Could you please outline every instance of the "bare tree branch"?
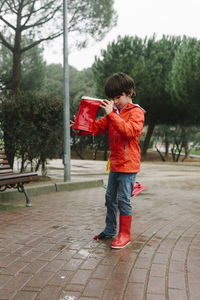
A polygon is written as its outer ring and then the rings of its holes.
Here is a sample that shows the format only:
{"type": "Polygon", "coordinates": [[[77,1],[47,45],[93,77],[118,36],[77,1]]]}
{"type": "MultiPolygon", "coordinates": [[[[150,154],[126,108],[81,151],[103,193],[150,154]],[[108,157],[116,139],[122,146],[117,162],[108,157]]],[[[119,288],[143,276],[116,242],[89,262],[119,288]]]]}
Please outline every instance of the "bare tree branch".
{"type": "MultiPolygon", "coordinates": [[[[56,7],[58,8],[51,13],[52,14],[48,14],[45,16],[43,16],[38,20],[36,22],[26,26],[22,25],[22,30],[26,30],[33,27],[41,26],[49,22],[55,15],[60,8],[61,7],[56,7]]],[[[26,21],[24,24],[27,23],[26,21]]]]}
{"type": "Polygon", "coordinates": [[[62,32],[59,32],[51,35],[45,38],[40,39],[25,47],[21,49],[21,53],[26,51],[34,47],[44,41],[51,40],[52,40],[62,35],[63,34],[63,30],[62,32]]]}
{"type": "Polygon", "coordinates": [[[30,13],[26,15],[21,18],[26,18],[26,20],[22,26],[26,25],[26,24],[30,19],[32,15],[35,3],[37,0],[33,0],[32,3],[31,8],[29,12],[30,13]]]}
{"type": "Polygon", "coordinates": [[[14,47],[6,41],[6,40],[1,32],[0,33],[0,39],[3,45],[13,52],[14,51],[14,47]]]}
{"type": "Polygon", "coordinates": [[[1,20],[8,26],[14,30],[16,29],[14,26],[1,16],[0,15],[0,20],[1,20]]]}

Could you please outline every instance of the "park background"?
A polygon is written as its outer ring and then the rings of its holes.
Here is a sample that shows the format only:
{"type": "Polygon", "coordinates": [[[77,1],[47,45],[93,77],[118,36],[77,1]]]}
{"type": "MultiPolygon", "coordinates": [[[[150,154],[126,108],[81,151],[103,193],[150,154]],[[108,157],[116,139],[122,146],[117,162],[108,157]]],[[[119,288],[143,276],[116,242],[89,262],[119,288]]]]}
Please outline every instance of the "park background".
{"type": "MultiPolygon", "coordinates": [[[[69,59],[72,63],[69,67],[70,109],[71,117],[78,112],[81,96],[86,95],[101,98],[105,97],[103,86],[107,78],[114,72],[123,71],[135,79],[137,97],[133,100],[146,110],[146,117],[144,130],[141,140],[142,160],[153,159],[170,160],[176,162],[190,159],[189,154],[199,154],[200,135],[199,131],[200,109],[199,93],[200,77],[200,51],[199,34],[197,29],[199,20],[197,14],[199,4],[194,0],[189,4],[185,1],[168,1],[161,4],[156,1],[140,1],[140,3],[127,0],[124,6],[118,1],[86,1],[68,1],[69,59]],[[156,156],[151,152],[147,149],[152,149],[156,151],[156,156]]],[[[1,140],[5,147],[6,153],[12,166],[16,157],[20,162],[17,166],[21,172],[26,169],[37,170],[41,167],[45,175],[48,159],[61,159],[63,155],[63,90],[62,41],[62,1],[47,1],[46,7],[42,7],[40,1],[35,1],[35,8],[29,0],[24,4],[20,1],[7,2],[3,1],[1,7],[0,68],[1,110],[0,116],[1,126],[1,140]]],[[[91,138],[84,138],[71,135],[72,158],[91,159],[107,159],[109,155],[108,139],[107,135],[91,138]]],[[[103,114],[100,110],[98,117],[103,114]]]]}

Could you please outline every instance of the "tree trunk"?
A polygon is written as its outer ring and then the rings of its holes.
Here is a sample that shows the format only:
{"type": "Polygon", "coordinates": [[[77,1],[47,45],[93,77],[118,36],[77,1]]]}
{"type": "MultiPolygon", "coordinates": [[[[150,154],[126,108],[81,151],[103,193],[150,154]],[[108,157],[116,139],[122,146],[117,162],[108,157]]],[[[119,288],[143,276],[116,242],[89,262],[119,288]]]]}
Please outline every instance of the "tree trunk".
{"type": "Polygon", "coordinates": [[[169,149],[169,144],[168,135],[166,132],[165,137],[165,157],[168,157],[169,149]]]}
{"type": "Polygon", "coordinates": [[[150,123],[148,126],[147,135],[146,133],[145,139],[143,145],[141,156],[144,158],[146,155],[149,144],[155,127],[155,124],[154,123],[150,123]]]}
{"type": "Polygon", "coordinates": [[[19,92],[20,86],[20,75],[21,71],[19,70],[21,69],[20,65],[21,57],[20,53],[18,53],[14,52],[13,57],[13,66],[12,83],[12,88],[13,94],[17,94],[18,90],[19,92]]]}
{"type": "Polygon", "coordinates": [[[104,153],[104,161],[107,161],[108,159],[108,148],[105,148],[104,153]]]}
{"type": "Polygon", "coordinates": [[[16,31],[14,48],[13,55],[13,61],[12,78],[12,87],[11,87],[14,94],[17,94],[20,88],[21,67],[21,33],[20,29],[16,31]]]}
{"type": "Polygon", "coordinates": [[[164,163],[166,161],[162,154],[157,147],[156,145],[155,147],[157,151],[160,156],[161,159],[164,163]]]}

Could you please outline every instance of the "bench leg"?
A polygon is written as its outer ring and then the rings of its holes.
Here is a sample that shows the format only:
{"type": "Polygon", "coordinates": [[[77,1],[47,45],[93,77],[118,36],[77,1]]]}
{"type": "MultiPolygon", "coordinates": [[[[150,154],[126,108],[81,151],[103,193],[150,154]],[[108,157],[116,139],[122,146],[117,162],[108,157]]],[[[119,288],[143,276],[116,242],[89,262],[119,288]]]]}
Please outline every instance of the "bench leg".
{"type": "Polygon", "coordinates": [[[25,189],[24,190],[24,186],[23,183],[19,183],[18,186],[18,191],[24,193],[26,200],[26,205],[27,207],[31,207],[32,205],[30,202],[28,195],[25,189]]]}

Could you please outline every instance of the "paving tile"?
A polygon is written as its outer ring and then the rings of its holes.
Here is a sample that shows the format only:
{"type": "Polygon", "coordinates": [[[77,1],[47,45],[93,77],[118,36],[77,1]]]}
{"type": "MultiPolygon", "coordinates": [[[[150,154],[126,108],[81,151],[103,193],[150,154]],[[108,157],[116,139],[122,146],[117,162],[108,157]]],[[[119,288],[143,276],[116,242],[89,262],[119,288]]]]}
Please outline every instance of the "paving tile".
{"type": "Polygon", "coordinates": [[[44,287],[40,293],[39,291],[39,293],[35,299],[36,300],[57,300],[59,296],[61,289],[61,287],[53,286],[48,286],[48,285],[44,287]]]}
{"type": "Polygon", "coordinates": [[[7,282],[8,283],[4,284],[3,288],[5,289],[17,291],[23,287],[30,279],[32,276],[31,274],[19,273],[17,275],[12,277],[12,279],[7,282]]]}
{"type": "Polygon", "coordinates": [[[106,280],[98,279],[91,279],[86,286],[84,292],[83,291],[83,296],[92,297],[96,297],[98,295],[99,298],[103,293],[104,288],[106,283],[106,280]]]}
{"type": "MultiPolygon", "coordinates": [[[[49,272],[40,271],[34,275],[26,284],[26,287],[32,287],[39,288],[43,288],[45,285],[50,279],[53,275],[53,273],[49,272]]],[[[24,273],[24,275],[25,275],[27,276],[28,275],[24,273]]]]}
{"type": "Polygon", "coordinates": [[[26,254],[32,250],[32,247],[30,246],[25,246],[21,247],[20,249],[18,249],[12,253],[13,255],[18,256],[22,256],[26,254]]]}
{"type": "Polygon", "coordinates": [[[5,267],[18,260],[18,256],[11,255],[7,255],[7,256],[1,259],[0,262],[0,267],[5,267]]]}
{"type": "Polygon", "coordinates": [[[24,269],[28,264],[28,263],[21,261],[15,261],[15,262],[10,264],[7,268],[4,268],[4,270],[2,270],[1,274],[14,275],[15,275],[24,269]]]}
{"type": "Polygon", "coordinates": [[[75,271],[83,262],[82,260],[78,259],[71,259],[71,260],[62,266],[62,270],[64,270],[75,271]]]}
{"type": "Polygon", "coordinates": [[[80,296],[81,294],[82,293],[73,291],[69,291],[65,289],[63,290],[62,290],[58,298],[56,299],[61,300],[75,300],[80,299],[80,296]]]}
{"type": "Polygon", "coordinates": [[[91,270],[95,269],[97,265],[98,265],[100,260],[99,258],[94,258],[90,257],[88,258],[87,258],[81,266],[80,268],[83,269],[87,269],[91,270]]]}
{"type": "Polygon", "coordinates": [[[56,256],[56,259],[59,253],[58,251],[50,251],[52,250],[48,251],[42,255],[40,256],[39,257],[40,260],[49,261],[53,260],[56,256]]]}
{"type": "Polygon", "coordinates": [[[47,263],[46,261],[36,260],[34,261],[33,262],[28,264],[22,271],[22,273],[29,273],[34,274],[36,273],[44,267],[47,263]]]}
{"type": "Polygon", "coordinates": [[[55,272],[61,269],[62,267],[65,263],[66,262],[62,260],[58,260],[56,259],[52,261],[47,263],[43,269],[43,271],[51,272],[55,272]]]}
{"type": "Polygon", "coordinates": [[[68,261],[69,260],[75,255],[77,251],[75,250],[67,249],[62,250],[57,256],[56,259],[68,261]]]}
{"type": "Polygon", "coordinates": [[[191,300],[199,300],[200,291],[200,287],[199,282],[197,283],[191,283],[189,284],[190,296],[191,300]]]}
{"type": "Polygon", "coordinates": [[[169,288],[182,289],[184,290],[186,288],[185,283],[185,275],[182,271],[182,273],[177,273],[179,272],[172,273],[170,272],[168,276],[170,278],[168,279],[169,283],[168,284],[169,288]]]}
{"type": "Polygon", "coordinates": [[[170,264],[169,272],[184,272],[185,270],[185,263],[182,261],[176,261],[172,260],[171,259],[170,264]]]}
{"type": "Polygon", "coordinates": [[[164,294],[165,292],[165,278],[159,277],[150,276],[148,284],[148,288],[147,291],[148,293],[157,294],[164,294]]]}
{"type": "Polygon", "coordinates": [[[103,296],[102,300],[106,300],[110,299],[115,300],[121,300],[123,295],[123,291],[107,290],[105,290],[103,296]]]}
{"type": "Polygon", "coordinates": [[[149,267],[151,263],[150,259],[142,257],[138,257],[135,262],[135,268],[142,269],[140,268],[149,269],[149,267]]]}
{"type": "Polygon", "coordinates": [[[113,269],[113,267],[109,265],[98,265],[98,266],[92,275],[93,278],[101,279],[105,279],[109,278],[111,273],[113,269]]]}
{"type": "Polygon", "coordinates": [[[144,294],[144,285],[141,283],[128,283],[128,284],[125,294],[124,299],[129,300],[137,299],[138,300],[143,300],[144,294]]]}
{"type": "Polygon", "coordinates": [[[128,278],[128,274],[120,273],[112,273],[112,275],[111,275],[107,285],[106,286],[107,289],[116,290],[121,290],[125,287],[127,278],[128,278]]]}
{"type": "Polygon", "coordinates": [[[91,270],[80,270],[76,271],[76,272],[72,278],[71,281],[72,284],[86,284],[87,281],[91,273],[91,270]]]}
{"type": "Polygon", "coordinates": [[[127,247],[118,251],[110,248],[111,241],[104,241],[96,242],[92,238],[95,234],[101,231],[104,226],[105,214],[105,191],[101,187],[92,189],[80,190],[69,192],[62,192],[32,197],[33,207],[29,209],[23,208],[19,210],[2,213],[0,221],[0,300],[17,300],[21,299],[36,300],[52,299],[61,300],[84,300],[96,299],[111,300],[165,300],[165,291],[169,300],[199,300],[200,264],[200,233],[199,212],[200,208],[199,197],[199,166],[164,164],[153,164],[147,163],[145,167],[145,172],[138,175],[141,180],[148,186],[148,192],[135,197],[133,203],[132,243],[127,247]],[[175,181],[174,174],[179,174],[175,181]],[[168,172],[173,169],[172,176],[168,172]],[[190,172],[185,171],[192,168],[190,172]]]}
{"type": "MultiPolygon", "coordinates": [[[[77,298],[80,300],[96,300],[100,298],[98,297],[87,297],[89,296],[85,297],[82,296],[82,297],[77,298]]],[[[74,299],[75,299],[75,298],[74,297],[74,299]]]]}
{"type": "Polygon", "coordinates": [[[66,286],[65,284],[65,289],[69,291],[77,292],[81,292],[79,293],[83,292],[83,291],[85,287],[84,285],[80,284],[67,284],[66,286]]]}
{"type": "Polygon", "coordinates": [[[11,299],[13,300],[34,300],[37,295],[37,292],[27,291],[19,291],[14,297],[14,298],[11,299]]]}
{"type": "Polygon", "coordinates": [[[115,268],[114,271],[116,273],[127,273],[125,274],[129,273],[133,264],[132,262],[119,262],[115,268]]]}
{"type": "Polygon", "coordinates": [[[73,272],[71,271],[66,271],[62,270],[53,275],[53,277],[49,280],[48,285],[58,286],[65,287],[66,285],[70,280],[73,274],[73,272]]]}
{"type": "Polygon", "coordinates": [[[161,295],[155,294],[147,294],[147,300],[166,300],[165,295],[166,294],[161,295]]]}
{"type": "Polygon", "coordinates": [[[20,257],[20,260],[26,262],[31,262],[35,260],[40,257],[43,253],[42,252],[30,251],[28,253],[20,257]]]}
{"type": "Polygon", "coordinates": [[[0,289],[0,300],[8,300],[12,298],[16,293],[16,291],[5,289],[0,289]]]}
{"type": "Polygon", "coordinates": [[[166,272],[166,265],[160,264],[152,264],[151,266],[151,270],[150,275],[153,276],[164,277],[166,272]]]}
{"type": "MultiPolygon", "coordinates": [[[[187,300],[186,292],[185,290],[175,289],[169,289],[168,294],[169,292],[169,299],[172,300],[187,300]]],[[[194,300],[196,299],[191,299],[194,300]]]]}
{"type": "Polygon", "coordinates": [[[13,278],[13,276],[5,274],[0,273],[0,287],[8,281],[13,278]]]}
{"type": "Polygon", "coordinates": [[[131,273],[129,278],[129,282],[141,283],[145,283],[145,281],[147,273],[147,269],[138,269],[134,268],[131,273]]]}
{"type": "Polygon", "coordinates": [[[167,253],[156,253],[156,254],[153,261],[154,263],[165,264],[165,266],[168,262],[168,260],[169,258],[167,253]]]}

